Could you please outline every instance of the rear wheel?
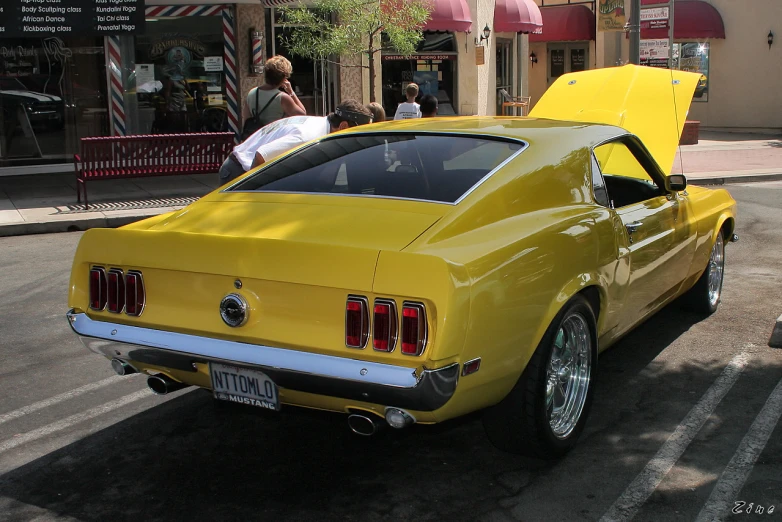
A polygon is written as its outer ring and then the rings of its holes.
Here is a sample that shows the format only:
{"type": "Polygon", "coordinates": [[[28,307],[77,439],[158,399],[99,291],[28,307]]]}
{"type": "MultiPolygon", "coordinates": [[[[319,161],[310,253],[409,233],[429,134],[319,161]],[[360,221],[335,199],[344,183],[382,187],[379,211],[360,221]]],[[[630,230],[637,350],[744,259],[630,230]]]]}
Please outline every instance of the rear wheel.
{"type": "Polygon", "coordinates": [[[577,295],[567,304],[550,325],[520,378],[509,394],[502,402],[486,411],[483,424],[491,442],[500,449],[532,457],[548,459],[562,456],[574,446],[585,424],[593,397],[593,384],[596,372],[597,352],[595,317],[590,305],[583,296],[577,295]]]}
{"type": "Polygon", "coordinates": [[[704,272],[693,287],[688,291],[687,298],[687,302],[690,308],[697,312],[708,314],[714,313],[717,309],[720,303],[724,272],[725,254],[723,231],[720,231],[713,246],[710,256],[708,264],[704,272]]]}

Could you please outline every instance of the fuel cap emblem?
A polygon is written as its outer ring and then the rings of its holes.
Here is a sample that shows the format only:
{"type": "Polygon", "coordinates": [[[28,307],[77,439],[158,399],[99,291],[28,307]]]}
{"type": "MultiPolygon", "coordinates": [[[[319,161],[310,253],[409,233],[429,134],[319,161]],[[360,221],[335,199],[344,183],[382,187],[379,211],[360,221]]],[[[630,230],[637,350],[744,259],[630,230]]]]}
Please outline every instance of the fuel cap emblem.
{"type": "Polygon", "coordinates": [[[235,327],[241,326],[246,322],[248,314],[248,307],[246,302],[241,295],[232,293],[225,296],[220,303],[220,314],[222,319],[228,326],[235,327]]]}

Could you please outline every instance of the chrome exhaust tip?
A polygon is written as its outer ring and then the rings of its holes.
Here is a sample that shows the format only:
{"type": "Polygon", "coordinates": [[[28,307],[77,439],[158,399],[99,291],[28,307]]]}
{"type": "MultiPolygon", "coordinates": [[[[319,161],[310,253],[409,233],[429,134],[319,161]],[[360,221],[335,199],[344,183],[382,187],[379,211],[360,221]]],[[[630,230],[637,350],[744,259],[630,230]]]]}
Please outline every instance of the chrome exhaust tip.
{"type": "Polygon", "coordinates": [[[171,379],[164,375],[159,374],[154,376],[150,376],[147,380],[147,385],[152,392],[158,395],[164,395],[188,387],[188,385],[171,379]]]}
{"type": "Polygon", "coordinates": [[[737,242],[739,241],[739,237],[736,233],[732,234],[729,241],[732,242],[737,242]]]}
{"type": "Polygon", "coordinates": [[[377,432],[382,426],[382,422],[380,419],[376,419],[369,416],[358,414],[351,414],[348,418],[348,424],[351,430],[358,435],[367,436],[371,436],[377,432]]]}
{"type": "Polygon", "coordinates": [[[133,366],[132,366],[126,362],[116,358],[111,360],[111,365],[116,374],[122,376],[130,375],[138,372],[133,366]]]}
{"type": "Polygon", "coordinates": [[[416,422],[416,419],[408,412],[399,408],[387,407],[385,414],[385,419],[388,425],[396,429],[402,429],[416,422]]]}

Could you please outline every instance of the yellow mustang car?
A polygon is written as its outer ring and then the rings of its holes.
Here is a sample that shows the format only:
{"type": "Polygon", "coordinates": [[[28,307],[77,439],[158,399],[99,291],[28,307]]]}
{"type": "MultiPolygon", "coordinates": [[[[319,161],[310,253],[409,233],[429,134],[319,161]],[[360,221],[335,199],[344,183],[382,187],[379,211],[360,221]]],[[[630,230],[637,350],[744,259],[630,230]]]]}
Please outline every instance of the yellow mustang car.
{"type": "Polygon", "coordinates": [[[215,398],[278,411],[290,405],[345,413],[354,432],[368,436],[381,427],[438,423],[482,409],[488,438],[501,449],[549,458],[560,456],[573,446],[586,421],[594,389],[599,354],[674,298],[686,293],[691,305],[708,314],[720,303],[725,243],[734,237],[735,202],[726,191],[687,186],[683,175],[668,175],[699,75],[628,66],[563,75],[549,90],[528,118],[474,117],[420,119],[361,126],[314,141],[252,171],[183,209],[113,230],[93,229],[83,235],[72,267],[68,322],[88,348],[107,357],[118,374],[146,372],[150,389],[160,395],[189,385],[211,390],[215,398]]]}

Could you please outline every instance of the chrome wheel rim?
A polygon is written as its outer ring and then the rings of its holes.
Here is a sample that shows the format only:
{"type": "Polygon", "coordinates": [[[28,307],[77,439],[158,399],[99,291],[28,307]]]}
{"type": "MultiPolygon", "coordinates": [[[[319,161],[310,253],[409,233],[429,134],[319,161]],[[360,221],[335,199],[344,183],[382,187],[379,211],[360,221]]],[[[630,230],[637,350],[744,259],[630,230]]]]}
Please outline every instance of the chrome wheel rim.
{"type": "Polygon", "coordinates": [[[592,339],[587,321],[581,314],[575,313],[565,319],[555,337],[547,370],[546,409],[550,426],[555,437],[565,439],[572,433],[581,417],[589,389],[592,361],[592,339]]]}
{"type": "Polygon", "coordinates": [[[721,233],[719,233],[711,254],[708,267],[708,294],[709,302],[712,307],[716,306],[720,298],[723,277],[724,265],[724,241],[721,233]]]}

